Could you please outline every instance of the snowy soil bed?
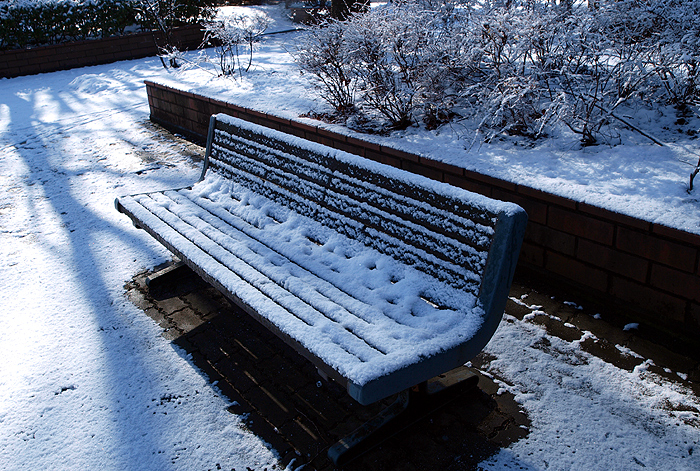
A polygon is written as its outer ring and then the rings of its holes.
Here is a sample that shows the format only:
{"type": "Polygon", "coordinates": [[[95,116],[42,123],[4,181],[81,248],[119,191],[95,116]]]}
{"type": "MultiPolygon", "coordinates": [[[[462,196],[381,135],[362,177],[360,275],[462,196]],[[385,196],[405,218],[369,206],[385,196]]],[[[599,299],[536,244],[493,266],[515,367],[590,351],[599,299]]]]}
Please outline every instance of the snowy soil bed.
{"type": "MultiPolygon", "coordinates": [[[[284,49],[290,36],[270,36],[255,57],[256,69],[238,80],[222,79],[199,67],[175,73],[164,70],[155,58],[0,81],[0,357],[0,469],[56,469],[155,470],[186,469],[272,469],[277,454],[243,427],[242,418],[225,411],[229,404],[180,350],[161,336],[160,328],[124,297],[124,284],[137,273],[169,260],[170,255],[148,235],[132,227],[112,206],[115,196],[189,185],[197,179],[200,164],[192,161],[181,143],[162,140],[148,123],[148,108],[143,80],[155,80],[215,96],[247,106],[294,118],[319,105],[306,91],[307,77],[299,75],[284,49]]],[[[528,322],[506,317],[486,351],[495,358],[486,369],[498,375],[532,418],[529,435],[482,465],[489,469],[700,469],[699,431],[700,401],[681,381],[669,381],[640,367],[629,373],[583,352],[577,342],[560,341],[528,322]],[[540,338],[549,341],[551,348],[538,348],[540,338]]],[[[632,135],[637,144],[567,153],[574,143],[565,136],[520,152],[502,143],[456,151],[466,143],[445,130],[435,138],[411,131],[386,138],[396,145],[521,183],[538,182],[547,190],[699,233],[697,195],[685,194],[687,167],[677,160],[691,140],[662,150],[632,135]]]]}

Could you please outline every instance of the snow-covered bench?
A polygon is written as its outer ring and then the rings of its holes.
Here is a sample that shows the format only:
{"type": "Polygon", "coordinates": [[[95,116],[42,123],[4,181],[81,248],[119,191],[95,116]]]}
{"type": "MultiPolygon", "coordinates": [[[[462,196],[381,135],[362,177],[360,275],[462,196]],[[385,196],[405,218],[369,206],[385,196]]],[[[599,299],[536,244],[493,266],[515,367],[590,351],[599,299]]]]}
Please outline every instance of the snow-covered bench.
{"type": "Polygon", "coordinates": [[[163,244],[200,275],[316,365],[321,372],[344,386],[353,398],[365,405],[410,388],[466,363],[482,350],[493,334],[502,316],[528,216],[519,206],[498,201],[334,149],[224,115],[214,115],[211,120],[202,178],[193,187],[117,198],[116,207],[163,244]]]}

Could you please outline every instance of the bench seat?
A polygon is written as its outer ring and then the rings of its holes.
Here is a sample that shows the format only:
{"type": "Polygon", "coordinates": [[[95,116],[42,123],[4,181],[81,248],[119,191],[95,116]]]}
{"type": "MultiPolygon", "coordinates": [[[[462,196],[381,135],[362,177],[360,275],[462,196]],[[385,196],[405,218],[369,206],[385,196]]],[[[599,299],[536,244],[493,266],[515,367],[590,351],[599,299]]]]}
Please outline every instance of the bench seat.
{"type": "Polygon", "coordinates": [[[215,287],[303,354],[324,373],[347,388],[349,394],[362,404],[369,404],[463,364],[477,354],[490,339],[501,318],[527,217],[519,206],[493,200],[224,115],[213,116],[202,180],[191,187],[118,198],[116,207],[129,216],[215,287]]]}

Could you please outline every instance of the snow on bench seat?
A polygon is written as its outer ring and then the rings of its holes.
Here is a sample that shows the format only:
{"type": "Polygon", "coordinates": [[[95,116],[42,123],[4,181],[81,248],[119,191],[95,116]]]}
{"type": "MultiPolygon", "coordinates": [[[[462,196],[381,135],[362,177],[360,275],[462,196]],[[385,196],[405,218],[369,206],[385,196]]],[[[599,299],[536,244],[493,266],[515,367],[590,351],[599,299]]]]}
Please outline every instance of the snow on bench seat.
{"type": "Polygon", "coordinates": [[[213,116],[202,180],[190,188],[118,198],[117,206],[206,279],[302,353],[333,379],[346,386],[351,396],[366,405],[465,363],[482,349],[500,321],[527,217],[519,206],[493,200],[224,115],[213,116]]]}

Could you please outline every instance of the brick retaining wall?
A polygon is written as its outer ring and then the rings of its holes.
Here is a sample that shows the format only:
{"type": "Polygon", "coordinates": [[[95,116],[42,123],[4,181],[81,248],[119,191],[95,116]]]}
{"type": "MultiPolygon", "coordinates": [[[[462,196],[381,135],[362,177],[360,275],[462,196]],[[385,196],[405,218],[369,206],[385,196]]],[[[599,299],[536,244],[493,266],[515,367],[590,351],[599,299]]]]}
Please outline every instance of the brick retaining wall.
{"type": "Polygon", "coordinates": [[[205,140],[210,115],[221,112],[359,155],[495,198],[519,204],[528,212],[529,222],[519,261],[518,268],[574,290],[591,302],[667,334],[667,340],[697,349],[697,337],[700,332],[700,236],[615,213],[607,210],[387,147],[328,131],[318,127],[281,118],[150,82],[146,82],[152,120],[168,128],[200,141],[205,140]]]}
{"type": "MultiPolygon", "coordinates": [[[[152,56],[159,54],[154,41],[154,35],[159,44],[163,44],[161,33],[146,32],[115,37],[82,41],[24,49],[0,51],[0,78],[7,78],[103,64],[124,60],[129,60],[152,56]]],[[[194,25],[174,29],[174,38],[181,50],[198,48],[202,42],[203,38],[202,26],[194,25]]]]}

